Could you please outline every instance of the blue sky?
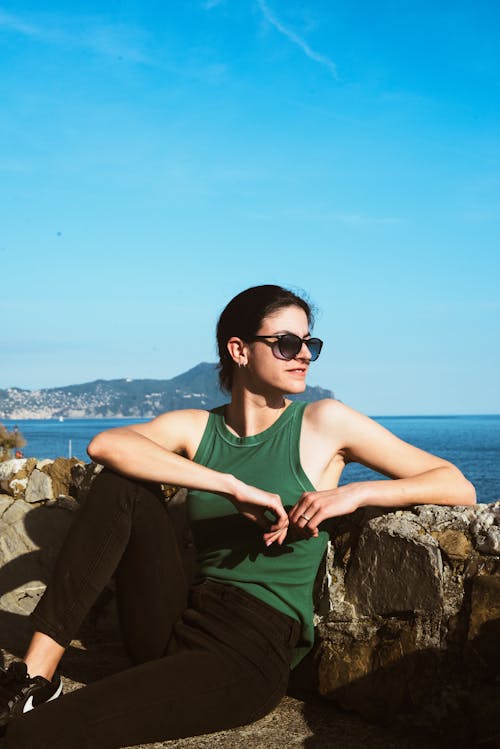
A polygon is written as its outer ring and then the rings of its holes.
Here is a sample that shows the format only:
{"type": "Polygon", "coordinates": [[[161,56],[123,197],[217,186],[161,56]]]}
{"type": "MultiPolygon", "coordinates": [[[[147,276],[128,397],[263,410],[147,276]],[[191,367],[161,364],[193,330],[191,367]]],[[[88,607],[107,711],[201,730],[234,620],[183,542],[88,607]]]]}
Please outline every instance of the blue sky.
{"type": "Polygon", "coordinates": [[[310,383],[330,387],[341,400],[369,414],[500,413],[499,376],[500,61],[500,8],[495,2],[451,2],[429,3],[266,0],[189,0],[174,2],[0,2],[0,249],[2,324],[0,335],[0,387],[47,387],[104,378],[169,378],[200,362],[215,360],[214,327],[218,314],[231,296],[252,284],[272,282],[306,291],[319,309],[315,332],[325,340],[324,352],[311,369],[310,383]]]}

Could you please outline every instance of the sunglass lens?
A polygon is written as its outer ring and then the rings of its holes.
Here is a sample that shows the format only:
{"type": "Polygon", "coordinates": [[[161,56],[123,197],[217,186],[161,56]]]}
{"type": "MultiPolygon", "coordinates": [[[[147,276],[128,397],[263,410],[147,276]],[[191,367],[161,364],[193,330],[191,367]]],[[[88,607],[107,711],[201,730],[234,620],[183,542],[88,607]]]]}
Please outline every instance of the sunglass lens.
{"type": "Polygon", "coordinates": [[[286,334],[279,338],[278,343],[278,348],[281,355],[285,360],[291,360],[298,354],[302,346],[302,342],[300,338],[293,334],[286,334]]]}
{"type": "Polygon", "coordinates": [[[311,360],[314,361],[319,357],[322,347],[323,343],[320,339],[316,338],[312,338],[305,342],[307,346],[311,355],[311,360]]]}
{"type": "MultiPolygon", "coordinates": [[[[297,336],[293,334],[285,334],[278,341],[278,350],[281,358],[288,360],[295,358],[301,350],[303,341],[297,336]]],[[[304,341],[310,353],[312,362],[314,361],[319,357],[323,343],[319,338],[312,338],[304,341]]]]}

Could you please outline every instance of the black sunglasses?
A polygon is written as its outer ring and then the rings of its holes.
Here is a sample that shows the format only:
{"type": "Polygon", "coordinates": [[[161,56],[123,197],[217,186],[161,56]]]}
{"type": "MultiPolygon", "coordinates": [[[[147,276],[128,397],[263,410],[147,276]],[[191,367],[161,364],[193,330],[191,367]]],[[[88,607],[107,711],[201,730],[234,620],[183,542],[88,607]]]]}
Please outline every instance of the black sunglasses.
{"type": "Polygon", "coordinates": [[[249,342],[258,341],[262,341],[269,344],[275,357],[284,360],[291,360],[295,358],[301,350],[303,344],[305,344],[309,351],[311,356],[311,361],[317,360],[322,349],[323,341],[318,338],[302,338],[292,333],[263,336],[254,336],[247,341],[249,342]],[[270,338],[277,339],[273,341],[269,341],[270,338]]]}

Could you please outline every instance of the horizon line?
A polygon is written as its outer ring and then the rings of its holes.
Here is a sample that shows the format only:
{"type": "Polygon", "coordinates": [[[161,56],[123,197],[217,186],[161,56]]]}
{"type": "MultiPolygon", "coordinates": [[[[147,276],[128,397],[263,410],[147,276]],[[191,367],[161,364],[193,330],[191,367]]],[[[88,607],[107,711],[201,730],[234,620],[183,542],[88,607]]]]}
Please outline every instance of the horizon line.
{"type": "MultiPolygon", "coordinates": [[[[480,412],[482,413],[425,413],[411,414],[407,413],[397,414],[365,414],[373,419],[396,418],[458,418],[489,417],[495,417],[500,418],[500,413],[480,412]]],[[[63,417],[65,421],[112,421],[125,420],[129,421],[137,419],[140,420],[146,420],[153,417],[141,417],[111,416],[107,417],[95,416],[83,416],[79,417],[63,417]]],[[[44,421],[59,421],[59,416],[47,418],[39,417],[12,419],[5,417],[0,417],[0,423],[9,422],[44,421]]],[[[169,413],[167,411],[159,413],[169,413]]],[[[185,410],[183,409],[174,409],[177,410],[185,410]]]]}

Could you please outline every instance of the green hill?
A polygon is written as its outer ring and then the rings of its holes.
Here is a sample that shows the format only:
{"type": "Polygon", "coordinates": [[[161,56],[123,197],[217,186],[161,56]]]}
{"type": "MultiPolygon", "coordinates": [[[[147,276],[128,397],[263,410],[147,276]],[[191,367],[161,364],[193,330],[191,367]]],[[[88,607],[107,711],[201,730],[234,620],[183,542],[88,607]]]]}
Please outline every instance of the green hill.
{"type": "MultiPolygon", "coordinates": [[[[218,384],[217,367],[212,363],[200,363],[191,369],[168,380],[140,379],[97,380],[92,382],[55,388],[50,388],[32,391],[15,388],[0,391],[0,419],[45,418],[81,418],[114,417],[149,418],[169,410],[187,408],[212,408],[228,401],[228,395],[221,391],[218,384]]],[[[313,401],[333,396],[332,391],[319,387],[307,386],[306,391],[297,396],[300,400],[313,401]]]]}

